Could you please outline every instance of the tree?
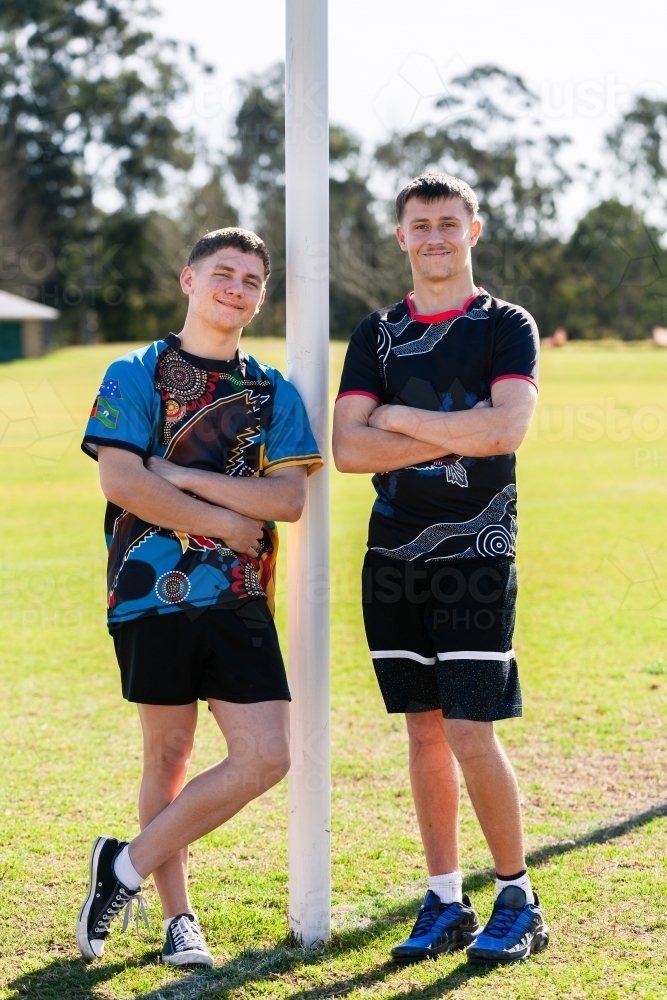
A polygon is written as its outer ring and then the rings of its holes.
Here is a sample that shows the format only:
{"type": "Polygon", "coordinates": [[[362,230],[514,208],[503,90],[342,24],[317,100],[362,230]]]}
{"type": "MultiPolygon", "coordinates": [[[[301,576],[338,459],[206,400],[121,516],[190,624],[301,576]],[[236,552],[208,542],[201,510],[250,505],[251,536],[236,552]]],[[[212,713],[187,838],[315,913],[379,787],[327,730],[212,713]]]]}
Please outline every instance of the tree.
{"type": "Polygon", "coordinates": [[[614,200],[607,200],[589,211],[578,224],[563,254],[565,271],[558,286],[560,319],[573,335],[590,339],[606,336],[618,336],[628,340],[649,337],[653,325],[664,325],[667,319],[667,252],[660,247],[660,233],[648,224],[638,210],[614,200]]]}
{"type": "Polygon", "coordinates": [[[659,199],[663,220],[667,209],[667,101],[654,99],[640,95],[636,99],[632,108],[624,114],[616,127],[606,137],[607,147],[614,157],[616,166],[621,168],[622,181],[618,191],[621,196],[628,191],[629,182],[633,200],[646,210],[651,210],[659,199]]]}
{"type": "Polygon", "coordinates": [[[412,177],[429,169],[440,170],[457,175],[468,181],[477,193],[485,222],[487,239],[502,240],[511,233],[515,239],[540,239],[557,217],[557,196],[572,179],[558,161],[558,152],[569,139],[543,133],[535,112],[538,99],[521,78],[492,65],[481,65],[451,81],[445,95],[435,101],[434,111],[440,121],[403,134],[397,133],[375,150],[377,164],[392,175],[396,189],[412,177]]]}
{"type": "MultiPolygon", "coordinates": [[[[38,273],[41,279],[35,294],[78,316],[82,340],[88,341],[95,331],[97,309],[111,308],[124,289],[117,263],[140,251],[145,239],[137,209],[140,195],[163,193],[168,170],[187,170],[193,159],[192,136],[174,126],[169,113],[170,105],[187,87],[174,59],[175,43],[159,42],[145,25],[153,12],[145,0],[25,0],[20,4],[4,4],[0,12],[0,170],[6,177],[21,176],[12,205],[3,205],[8,228],[18,239],[39,234],[42,268],[28,267],[28,279],[38,273]],[[103,226],[107,214],[99,208],[100,197],[115,200],[112,226],[103,226]],[[123,256],[104,248],[110,238],[122,238],[123,256]],[[107,286],[115,288],[112,298],[105,294],[107,286]]],[[[25,246],[17,246],[17,254],[25,254],[25,246]]]]}
{"type": "MultiPolygon", "coordinates": [[[[361,316],[379,306],[394,291],[396,267],[403,265],[387,247],[386,234],[382,232],[373,211],[374,198],[368,187],[367,176],[360,171],[360,143],[342,127],[333,125],[330,130],[330,244],[331,250],[330,335],[348,337],[361,316]]],[[[285,169],[284,67],[279,64],[242,82],[243,98],[235,119],[234,149],[227,161],[238,184],[251,192],[255,207],[254,224],[271,251],[273,268],[266,305],[253,325],[254,332],[283,336],[285,327],[285,169]]]]}

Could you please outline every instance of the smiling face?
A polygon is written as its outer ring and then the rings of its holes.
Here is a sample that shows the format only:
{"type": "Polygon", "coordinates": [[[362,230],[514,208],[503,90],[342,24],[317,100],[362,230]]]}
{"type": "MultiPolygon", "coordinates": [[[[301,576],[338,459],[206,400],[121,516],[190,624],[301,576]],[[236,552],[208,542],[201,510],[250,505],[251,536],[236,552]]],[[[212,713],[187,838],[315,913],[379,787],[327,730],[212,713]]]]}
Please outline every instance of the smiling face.
{"type": "Polygon", "coordinates": [[[459,196],[428,202],[422,201],[415,197],[407,200],[401,222],[396,229],[397,238],[402,250],[408,254],[414,275],[427,281],[431,280],[437,282],[457,277],[471,266],[470,249],[478,242],[482,226],[481,221],[472,218],[459,196]]]}
{"type": "Polygon", "coordinates": [[[209,256],[199,259],[191,266],[186,266],[181,273],[181,286],[184,293],[190,297],[188,312],[193,314],[197,320],[223,334],[231,334],[239,331],[249,323],[259,310],[264,300],[266,288],[266,280],[262,258],[254,253],[246,253],[235,247],[224,247],[209,256]]]}

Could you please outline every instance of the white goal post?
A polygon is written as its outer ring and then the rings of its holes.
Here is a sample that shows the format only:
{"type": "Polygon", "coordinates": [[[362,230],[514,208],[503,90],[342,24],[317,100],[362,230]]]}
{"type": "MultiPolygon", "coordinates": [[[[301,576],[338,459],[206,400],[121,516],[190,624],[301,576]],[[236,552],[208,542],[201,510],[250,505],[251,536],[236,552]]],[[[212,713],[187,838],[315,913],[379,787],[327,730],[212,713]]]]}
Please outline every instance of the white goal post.
{"type": "Polygon", "coordinates": [[[306,947],[329,939],[331,926],[329,665],[329,422],[328,415],[329,287],[329,232],[328,49],[327,0],[286,0],[286,282],[287,374],[302,396],[326,466],[309,478],[306,506],[300,522],[290,526],[288,537],[288,640],[289,678],[292,695],[292,767],[288,778],[289,820],[289,925],[296,938],[306,947]]]}

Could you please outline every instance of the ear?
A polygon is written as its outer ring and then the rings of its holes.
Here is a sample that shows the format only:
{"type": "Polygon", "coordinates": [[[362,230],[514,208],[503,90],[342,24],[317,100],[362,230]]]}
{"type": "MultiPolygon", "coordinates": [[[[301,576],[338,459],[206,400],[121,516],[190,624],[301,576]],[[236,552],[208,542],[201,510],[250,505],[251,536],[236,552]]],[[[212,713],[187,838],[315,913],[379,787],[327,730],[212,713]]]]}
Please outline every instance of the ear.
{"type": "Polygon", "coordinates": [[[471,235],[470,244],[473,248],[476,245],[481,235],[483,227],[483,222],[477,218],[472,221],[471,227],[471,235]]]}
{"type": "Polygon", "coordinates": [[[261,308],[264,303],[266,296],[266,283],[262,289],[255,311],[254,315],[257,315],[261,308]]]}
{"type": "Polygon", "coordinates": [[[397,240],[402,251],[407,252],[408,250],[407,245],[405,240],[405,236],[401,226],[397,224],[395,231],[397,240]]]}
{"type": "Polygon", "coordinates": [[[194,290],[194,271],[192,267],[187,264],[183,269],[180,276],[180,283],[183,293],[187,295],[192,295],[194,290]]]}

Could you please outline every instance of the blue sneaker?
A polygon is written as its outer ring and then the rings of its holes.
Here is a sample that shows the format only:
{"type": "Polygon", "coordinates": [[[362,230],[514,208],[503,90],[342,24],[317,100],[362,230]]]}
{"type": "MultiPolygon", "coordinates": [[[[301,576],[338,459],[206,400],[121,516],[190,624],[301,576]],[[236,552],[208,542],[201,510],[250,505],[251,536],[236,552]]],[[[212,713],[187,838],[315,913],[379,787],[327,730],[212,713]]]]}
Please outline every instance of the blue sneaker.
{"type": "Polygon", "coordinates": [[[490,919],[479,936],[467,949],[468,961],[476,963],[509,963],[528,959],[531,954],[544,950],[549,942],[549,929],[545,923],[543,913],[536,892],[534,904],[527,903],[525,891],[517,886],[509,885],[496,898],[490,919]]]}
{"type": "Polygon", "coordinates": [[[477,916],[467,895],[463,895],[463,903],[442,904],[437,894],[429,890],[426,895],[409,938],[392,949],[391,954],[395,962],[414,962],[429,958],[434,958],[469,945],[481,931],[477,916]]]}

